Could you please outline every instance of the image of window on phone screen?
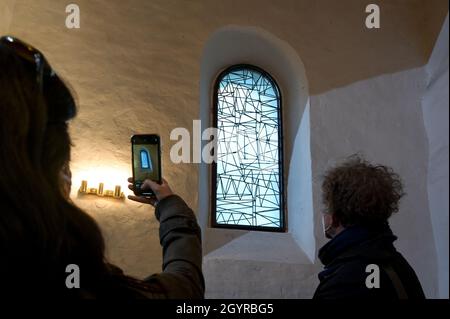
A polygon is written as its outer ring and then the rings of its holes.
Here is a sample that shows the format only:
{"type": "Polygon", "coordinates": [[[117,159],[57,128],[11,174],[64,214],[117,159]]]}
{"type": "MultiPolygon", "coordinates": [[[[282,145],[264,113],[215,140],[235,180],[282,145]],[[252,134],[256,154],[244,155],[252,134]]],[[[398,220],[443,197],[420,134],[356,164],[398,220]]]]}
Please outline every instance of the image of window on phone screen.
{"type": "Polygon", "coordinates": [[[160,161],[161,157],[160,150],[160,137],[155,134],[147,134],[145,135],[134,135],[131,140],[132,148],[133,179],[134,183],[134,193],[139,196],[154,196],[154,193],[149,189],[141,190],[142,183],[147,179],[152,180],[161,184],[161,165],[160,161]]]}

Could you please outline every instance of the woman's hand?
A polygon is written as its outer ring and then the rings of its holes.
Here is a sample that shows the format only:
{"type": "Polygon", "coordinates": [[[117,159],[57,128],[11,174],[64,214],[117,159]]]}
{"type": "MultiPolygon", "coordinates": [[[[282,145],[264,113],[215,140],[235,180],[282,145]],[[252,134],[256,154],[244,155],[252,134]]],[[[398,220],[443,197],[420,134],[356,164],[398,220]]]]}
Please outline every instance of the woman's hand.
{"type": "MultiPolygon", "coordinates": [[[[154,197],[141,196],[129,195],[128,199],[138,202],[153,205],[151,206],[156,206],[157,202],[173,194],[173,193],[165,179],[162,179],[162,183],[160,184],[148,179],[146,179],[143,183],[141,187],[142,190],[147,190],[151,189],[155,195],[154,197]]],[[[129,183],[128,188],[134,191],[133,178],[131,177],[127,179],[129,183]]]]}

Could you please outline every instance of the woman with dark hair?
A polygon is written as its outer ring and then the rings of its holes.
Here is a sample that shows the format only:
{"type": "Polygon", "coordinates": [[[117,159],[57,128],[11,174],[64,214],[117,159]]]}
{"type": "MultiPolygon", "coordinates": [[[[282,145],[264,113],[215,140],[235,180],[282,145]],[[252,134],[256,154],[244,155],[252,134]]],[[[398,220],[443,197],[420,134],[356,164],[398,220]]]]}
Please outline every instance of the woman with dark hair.
{"type": "Polygon", "coordinates": [[[204,281],[201,269],[202,260],[200,231],[194,214],[181,198],[173,194],[165,180],[161,185],[148,180],[144,185],[153,189],[157,200],[131,196],[133,200],[156,205],[155,215],[160,222],[160,238],[164,253],[162,273],[140,280],[125,275],[119,268],[108,263],[105,258],[105,244],[97,223],[87,214],[72,203],[68,197],[70,190],[70,172],[68,165],[70,158],[70,141],[67,122],[75,116],[76,110],[74,99],[67,87],[52,69],[41,52],[29,45],[15,38],[7,36],[0,38],[0,240],[0,286],[2,294],[10,296],[97,298],[204,298],[204,281]],[[76,264],[80,271],[80,289],[66,287],[66,266],[76,264]]]}
{"type": "Polygon", "coordinates": [[[421,285],[413,269],[398,251],[394,247],[393,243],[397,238],[392,232],[388,223],[390,216],[398,211],[400,198],[404,195],[400,177],[389,168],[382,165],[372,165],[357,155],[351,157],[345,163],[329,170],[326,174],[322,184],[323,198],[325,209],[323,216],[325,236],[331,240],[319,250],[319,258],[326,268],[319,274],[320,283],[313,298],[320,299],[371,298],[384,299],[423,299],[424,295],[421,285]]]}

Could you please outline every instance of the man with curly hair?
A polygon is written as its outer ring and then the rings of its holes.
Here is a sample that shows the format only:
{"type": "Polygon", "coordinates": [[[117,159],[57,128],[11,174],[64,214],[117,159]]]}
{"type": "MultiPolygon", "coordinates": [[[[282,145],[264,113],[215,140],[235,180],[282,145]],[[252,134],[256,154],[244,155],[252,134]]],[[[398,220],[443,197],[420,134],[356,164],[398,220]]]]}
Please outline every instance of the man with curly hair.
{"type": "Polygon", "coordinates": [[[386,166],[371,164],[355,154],[342,164],[329,170],[325,175],[322,186],[324,207],[323,220],[325,236],[331,240],[319,250],[319,258],[326,268],[319,275],[320,283],[313,298],[320,299],[363,298],[396,299],[423,299],[424,295],[421,285],[414,271],[405,259],[395,248],[393,243],[397,238],[392,232],[388,223],[388,218],[399,210],[399,202],[404,194],[402,183],[399,176],[386,166]]]}

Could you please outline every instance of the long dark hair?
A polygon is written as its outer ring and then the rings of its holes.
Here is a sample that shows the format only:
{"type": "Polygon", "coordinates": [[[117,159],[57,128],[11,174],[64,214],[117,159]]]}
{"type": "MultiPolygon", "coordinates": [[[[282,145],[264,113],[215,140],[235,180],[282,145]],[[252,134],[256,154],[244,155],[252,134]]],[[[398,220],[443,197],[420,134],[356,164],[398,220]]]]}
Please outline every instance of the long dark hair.
{"type": "MultiPolygon", "coordinates": [[[[113,282],[112,277],[127,281],[132,279],[123,275],[112,266],[107,263],[104,257],[104,241],[99,227],[91,217],[76,206],[62,194],[59,175],[64,166],[70,159],[70,139],[65,121],[53,122],[49,121],[49,114],[55,111],[49,108],[49,104],[36,81],[36,76],[10,48],[0,46],[0,260],[0,283],[2,291],[12,294],[28,295],[30,291],[37,291],[39,296],[48,296],[85,295],[97,297],[107,291],[112,292],[109,286],[113,282]],[[82,289],[68,289],[65,284],[67,276],[66,267],[70,264],[77,264],[80,270],[80,282],[82,289]]],[[[74,102],[71,94],[58,101],[56,107],[64,108],[66,104],[74,102]]]]}

